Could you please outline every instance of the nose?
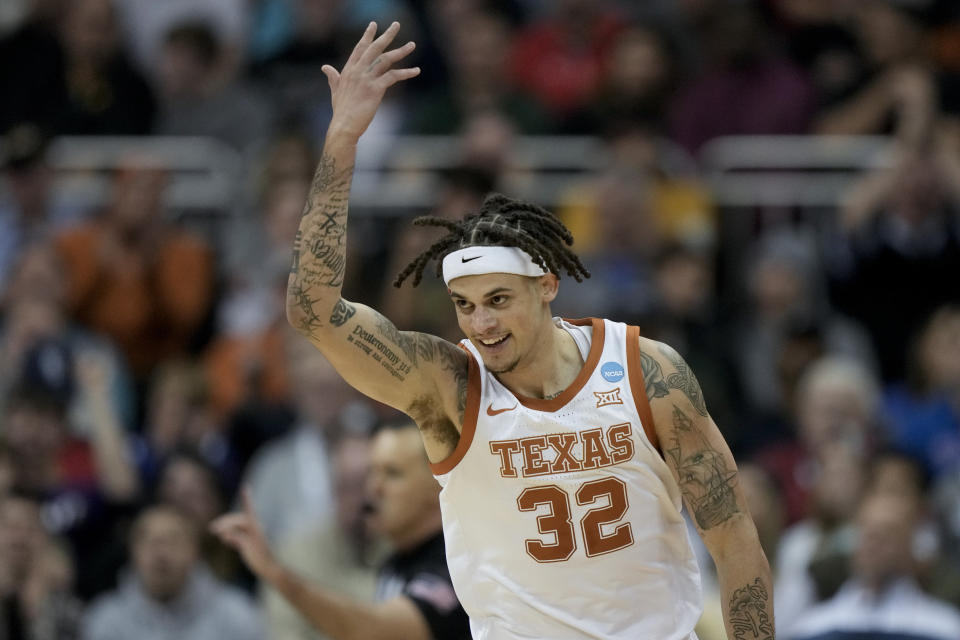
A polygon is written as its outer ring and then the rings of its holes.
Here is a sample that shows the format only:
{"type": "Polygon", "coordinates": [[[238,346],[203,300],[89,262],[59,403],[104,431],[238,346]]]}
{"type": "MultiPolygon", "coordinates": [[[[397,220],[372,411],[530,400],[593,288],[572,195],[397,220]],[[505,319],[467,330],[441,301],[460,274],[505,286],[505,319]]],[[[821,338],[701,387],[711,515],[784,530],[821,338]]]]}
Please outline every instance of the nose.
{"type": "Polygon", "coordinates": [[[470,315],[472,328],[475,335],[483,335],[489,332],[496,327],[497,321],[493,314],[483,307],[479,307],[470,315]]]}

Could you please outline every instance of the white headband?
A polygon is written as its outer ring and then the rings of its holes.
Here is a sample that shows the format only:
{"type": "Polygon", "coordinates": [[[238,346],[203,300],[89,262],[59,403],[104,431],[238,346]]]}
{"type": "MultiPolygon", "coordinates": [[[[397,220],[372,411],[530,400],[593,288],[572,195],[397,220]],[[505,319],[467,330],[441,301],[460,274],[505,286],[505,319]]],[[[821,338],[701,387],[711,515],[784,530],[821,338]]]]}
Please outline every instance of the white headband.
{"type": "Polygon", "coordinates": [[[442,267],[444,281],[447,285],[455,278],[470,275],[477,275],[495,273],[507,273],[535,277],[544,275],[548,272],[533,261],[529,254],[518,248],[498,246],[474,246],[454,251],[444,257],[442,267]]]}

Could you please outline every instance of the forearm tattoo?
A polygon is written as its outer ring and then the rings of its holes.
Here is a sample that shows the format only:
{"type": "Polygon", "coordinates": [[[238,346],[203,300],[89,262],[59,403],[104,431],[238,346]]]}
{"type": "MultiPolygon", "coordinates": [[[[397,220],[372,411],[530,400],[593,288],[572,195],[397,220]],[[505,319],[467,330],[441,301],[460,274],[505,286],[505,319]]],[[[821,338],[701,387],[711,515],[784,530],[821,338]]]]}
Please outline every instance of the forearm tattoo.
{"type": "Polygon", "coordinates": [[[324,153],[321,159],[309,191],[302,218],[294,243],[288,288],[288,299],[299,311],[301,316],[298,320],[301,330],[309,331],[323,325],[324,320],[317,315],[312,307],[330,295],[322,289],[331,288],[338,289],[342,286],[346,261],[346,230],[348,203],[353,166],[338,168],[334,159],[324,153]]]}
{"type": "Polygon", "coordinates": [[[769,613],[769,598],[767,590],[760,578],[756,578],[752,584],[748,584],[734,591],[729,604],[729,621],[734,634],[734,640],[774,640],[774,626],[769,613]]]}
{"type": "Polygon", "coordinates": [[[665,451],[672,461],[677,471],[680,488],[698,526],[705,531],[725,522],[740,511],[734,490],[737,476],[735,470],[730,469],[722,452],[716,450],[696,427],[690,417],[681,409],[674,404],[671,440],[665,451]]]}

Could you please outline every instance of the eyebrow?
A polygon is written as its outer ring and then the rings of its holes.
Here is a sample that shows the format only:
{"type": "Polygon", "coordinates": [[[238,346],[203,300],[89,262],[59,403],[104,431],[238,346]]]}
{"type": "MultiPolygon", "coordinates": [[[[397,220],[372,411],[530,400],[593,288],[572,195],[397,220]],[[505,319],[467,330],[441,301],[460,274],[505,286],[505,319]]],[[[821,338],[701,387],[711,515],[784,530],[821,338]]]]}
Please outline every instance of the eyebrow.
{"type": "MultiPolygon", "coordinates": [[[[512,292],[512,289],[508,287],[498,287],[494,289],[484,294],[483,294],[482,298],[486,299],[499,294],[507,292],[512,292]]],[[[453,298],[467,299],[468,298],[464,295],[450,289],[449,295],[453,298]]]]}

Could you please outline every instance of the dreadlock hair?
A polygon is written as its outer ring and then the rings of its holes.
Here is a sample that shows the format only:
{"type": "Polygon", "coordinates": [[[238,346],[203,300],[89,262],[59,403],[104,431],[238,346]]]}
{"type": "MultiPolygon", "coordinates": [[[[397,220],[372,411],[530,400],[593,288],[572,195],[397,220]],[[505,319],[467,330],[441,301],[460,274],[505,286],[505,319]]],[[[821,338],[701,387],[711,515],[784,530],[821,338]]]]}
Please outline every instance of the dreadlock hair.
{"type": "Polygon", "coordinates": [[[562,269],[578,282],[591,276],[578,256],[567,247],[573,244],[573,235],[556,216],[541,206],[492,192],[484,200],[479,210],[469,214],[459,222],[436,216],[423,216],[413,219],[415,226],[435,226],[447,229],[448,233],[419,255],[399,273],[393,284],[398,288],[412,274],[414,288],[420,283],[426,265],[434,258],[437,262],[436,275],[441,278],[443,257],[455,250],[472,246],[502,246],[519,248],[529,254],[536,264],[559,277],[562,269]]]}

